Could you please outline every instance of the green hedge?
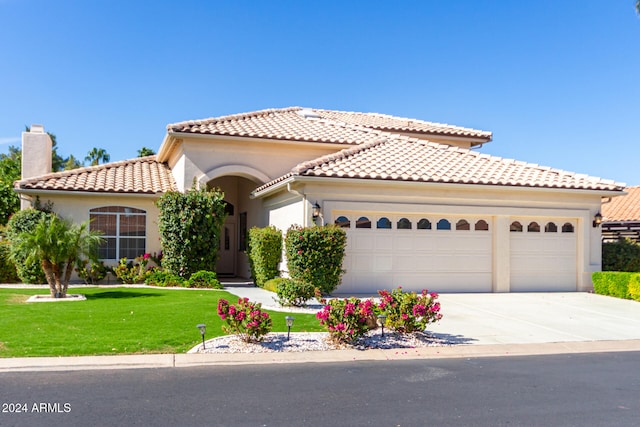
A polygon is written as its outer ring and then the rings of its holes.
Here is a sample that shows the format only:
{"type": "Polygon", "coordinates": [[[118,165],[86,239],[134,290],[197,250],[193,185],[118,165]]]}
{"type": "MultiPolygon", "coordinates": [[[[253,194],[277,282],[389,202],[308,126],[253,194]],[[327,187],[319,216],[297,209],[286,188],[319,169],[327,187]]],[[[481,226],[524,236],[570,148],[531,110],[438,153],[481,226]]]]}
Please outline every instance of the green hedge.
{"type": "Polygon", "coordinates": [[[278,230],[275,227],[272,226],[263,228],[253,227],[249,230],[248,237],[248,248],[247,253],[249,260],[252,278],[257,286],[264,287],[266,282],[278,276],[278,263],[280,262],[282,253],[282,232],[278,230]]]}
{"type": "Polygon", "coordinates": [[[592,279],[594,286],[594,292],[598,294],[612,296],[625,299],[630,299],[629,285],[633,277],[640,277],[640,274],[627,272],[596,272],[592,274],[592,279]]]}
{"type": "Polygon", "coordinates": [[[637,301],[640,301],[640,274],[634,274],[631,278],[628,286],[628,290],[630,298],[637,301]]]}
{"type": "Polygon", "coordinates": [[[342,265],[345,254],[346,240],[346,234],[345,230],[334,225],[329,225],[321,227],[316,226],[305,228],[294,226],[287,231],[285,242],[288,269],[290,277],[296,281],[316,287],[324,294],[329,294],[337,288],[341,281],[341,277],[344,272],[342,265]]]}
{"type": "Polygon", "coordinates": [[[16,270],[16,266],[10,258],[10,249],[9,242],[5,240],[0,240],[0,283],[17,283],[20,281],[16,270]]]}

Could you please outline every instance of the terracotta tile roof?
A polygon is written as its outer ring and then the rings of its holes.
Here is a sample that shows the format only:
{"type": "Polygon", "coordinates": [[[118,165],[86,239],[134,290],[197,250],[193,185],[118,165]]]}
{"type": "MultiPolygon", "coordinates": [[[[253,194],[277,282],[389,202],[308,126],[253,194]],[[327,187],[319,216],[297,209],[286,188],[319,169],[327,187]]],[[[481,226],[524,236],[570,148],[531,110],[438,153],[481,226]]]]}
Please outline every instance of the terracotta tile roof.
{"type": "Polygon", "coordinates": [[[164,163],[157,162],[155,155],[134,159],[49,174],[18,181],[14,184],[15,188],[21,190],[51,190],[108,193],[155,194],[178,189],[168,166],[164,163]]]}
{"type": "Polygon", "coordinates": [[[603,216],[603,221],[608,222],[640,221],[640,186],[639,186],[625,188],[626,195],[615,197],[608,203],[603,203],[601,213],[603,216]]]}
{"type": "Polygon", "coordinates": [[[489,142],[492,138],[492,133],[490,132],[439,123],[429,122],[417,119],[398,117],[384,114],[335,111],[329,110],[313,110],[323,118],[362,126],[385,131],[419,133],[423,134],[471,137],[482,139],[489,142]]]}
{"type": "Polygon", "coordinates": [[[362,144],[377,139],[380,135],[379,131],[412,132],[430,135],[440,135],[461,136],[489,141],[492,133],[462,127],[433,123],[412,119],[407,119],[374,113],[363,113],[309,109],[298,107],[291,107],[282,109],[270,109],[253,112],[171,124],[167,126],[168,131],[184,133],[220,135],[287,140],[334,143],[350,145],[362,144]]]}
{"type": "Polygon", "coordinates": [[[394,136],[355,147],[345,149],[337,153],[299,164],[288,174],[258,188],[256,192],[266,189],[289,177],[302,176],[346,178],[403,181],[532,187],[595,190],[618,191],[622,190],[623,184],[603,179],[479,153],[471,150],[400,136],[394,136]]]}

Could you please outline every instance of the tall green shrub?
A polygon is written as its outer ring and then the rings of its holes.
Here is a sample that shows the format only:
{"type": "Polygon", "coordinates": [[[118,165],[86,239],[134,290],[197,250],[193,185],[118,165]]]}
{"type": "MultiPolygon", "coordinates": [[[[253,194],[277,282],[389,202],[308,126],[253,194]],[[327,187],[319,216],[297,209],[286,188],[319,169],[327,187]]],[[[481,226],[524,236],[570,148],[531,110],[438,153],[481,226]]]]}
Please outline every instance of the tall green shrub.
{"type": "Polygon", "coordinates": [[[253,227],[249,230],[248,237],[248,255],[252,277],[257,286],[263,287],[266,282],[278,276],[278,264],[281,260],[282,246],[282,232],[274,227],[270,226],[263,228],[253,227]]]}
{"type": "Polygon", "coordinates": [[[320,289],[324,294],[328,294],[335,290],[340,283],[343,272],[342,265],[345,253],[346,241],[346,233],[343,229],[333,225],[304,228],[295,225],[287,231],[285,242],[288,269],[291,278],[300,282],[309,284],[320,289]]]}
{"type": "Polygon", "coordinates": [[[23,283],[40,284],[47,283],[46,277],[42,268],[40,260],[34,258],[27,260],[27,256],[17,252],[15,243],[20,233],[33,233],[38,223],[51,214],[32,208],[15,212],[9,220],[7,226],[7,238],[11,245],[11,252],[15,262],[18,276],[23,283]]]}
{"type": "Polygon", "coordinates": [[[167,271],[185,278],[189,278],[194,273],[200,270],[215,271],[218,252],[217,250],[221,228],[226,216],[224,207],[223,194],[219,190],[197,189],[193,188],[185,193],[177,192],[167,192],[156,202],[160,210],[159,221],[159,228],[163,253],[162,267],[167,271]]]}
{"type": "Polygon", "coordinates": [[[635,272],[640,272],[640,245],[637,243],[629,239],[621,239],[615,242],[607,242],[602,244],[602,271],[608,271],[635,272]]]}
{"type": "Polygon", "coordinates": [[[628,285],[628,289],[629,297],[634,300],[639,301],[640,301],[640,274],[633,274],[628,285]]]}
{"type": "Polygon", "coordinates": [[[10,258],[10,246],[8,240],[0,240],[0,283],[15,283],[19,281],[15,264],[13,262],[10,258]]]}

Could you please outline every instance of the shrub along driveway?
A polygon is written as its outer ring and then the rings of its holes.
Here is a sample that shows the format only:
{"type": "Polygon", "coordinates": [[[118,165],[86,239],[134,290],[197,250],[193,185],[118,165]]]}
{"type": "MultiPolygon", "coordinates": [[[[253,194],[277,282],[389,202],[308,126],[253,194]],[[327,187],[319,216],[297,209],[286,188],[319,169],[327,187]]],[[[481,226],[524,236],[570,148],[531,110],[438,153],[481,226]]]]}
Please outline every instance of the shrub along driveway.
{"type": "Polygon", "coordinates": [[[620,340],[640,340],[640,302],[587,293],[495,293],[493,294],[440,294],[440,300],[444,317],[439,323],[429,326],[429,330],[439,336],[445,336],[457,343],[476,344],[516,344],[591,341],[620,340]]]}

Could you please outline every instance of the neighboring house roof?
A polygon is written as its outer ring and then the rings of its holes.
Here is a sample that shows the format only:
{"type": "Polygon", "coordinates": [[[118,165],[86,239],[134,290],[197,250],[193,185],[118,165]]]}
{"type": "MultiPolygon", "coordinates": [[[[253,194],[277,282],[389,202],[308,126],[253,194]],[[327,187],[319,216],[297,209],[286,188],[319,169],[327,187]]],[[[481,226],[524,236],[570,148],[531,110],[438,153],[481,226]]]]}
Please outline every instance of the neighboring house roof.
{"type": "Polygon", "coordinates": [[[625,188],[626,195],[612,198],[611,201],[602,204],[602,208],[601,212],[604,222],[631,222],[640,221],[640,186],[639,186],[625,188]]]}
{"type": "Polygon", "coordinates": [[[299,164],[289,173],[256,189],[256,194],[268,189],[289,178],[294,178],[299,176],[368,179],[374,180],[472,184],[589,190],[621,191],[624,185],[613,181],[541,166],[534,164],[492,156],[465,149],[397,135],[391,135],[377,141],[345,149],[337,153],[324,156],[317,159],[299,164]]]}
{"type": "Polygon", "coordinates": [[[14,185],[17,190],[48,190],[108,193],[155,194],[178,189],[175,181],[167,164],[158,162],[155,156],[149,156],[140,158],[81,168],[39,176],[34,178],[17,181],[14,185]]]}
{"type": "Polygon", "coordinates": [[[379,131],[406,132],[417,134],[461,137],[479,139],[478,143],[490,141],[493,134],[489,132],[413,119],[408,119],[375,113],[363,113],[289,107],[282,109],[270,109],[253,112],[171,124],[167,126],[168,132],[233,136],[257,138],[334,143],[352,145],[362,144],[379,138],[379,131]]]}

